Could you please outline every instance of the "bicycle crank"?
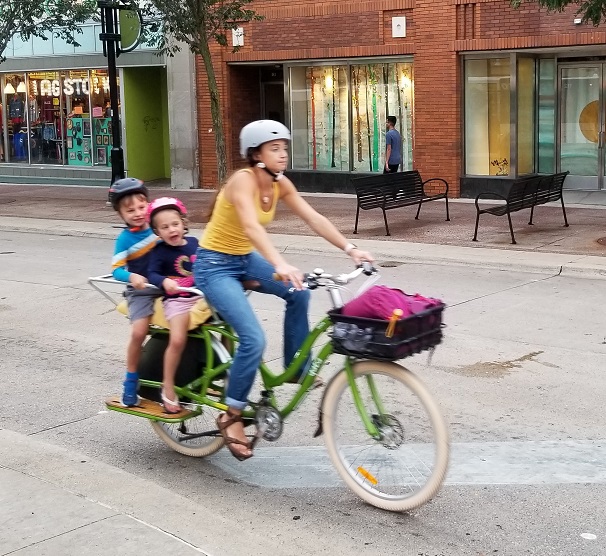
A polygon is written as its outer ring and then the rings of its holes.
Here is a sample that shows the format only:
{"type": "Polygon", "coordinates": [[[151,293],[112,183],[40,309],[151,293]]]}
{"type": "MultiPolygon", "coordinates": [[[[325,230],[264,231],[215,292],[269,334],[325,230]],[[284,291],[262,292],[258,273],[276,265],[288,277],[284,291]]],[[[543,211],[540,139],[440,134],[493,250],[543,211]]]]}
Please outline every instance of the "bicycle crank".
{"type": "Polygon", "coordinates": [[[255,413],[255,423],[257,427],[257,438],[262,436],[266,440],[272,442],[280,438],[283,430],[283,421],[281,415],[275,408],[268,406],[260,406],[255,413]]]}

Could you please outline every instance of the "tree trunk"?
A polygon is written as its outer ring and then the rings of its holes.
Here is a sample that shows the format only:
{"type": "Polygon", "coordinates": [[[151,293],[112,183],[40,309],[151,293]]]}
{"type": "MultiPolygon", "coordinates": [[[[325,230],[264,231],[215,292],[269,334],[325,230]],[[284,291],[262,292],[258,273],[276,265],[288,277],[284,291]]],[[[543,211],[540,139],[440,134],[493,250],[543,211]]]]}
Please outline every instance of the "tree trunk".
{"type": "Polygon", "coordinates": [[[220,93],[218,89],[208,41],[205,34],[201,33],[200,49],[200,53],[204,62],[205,70],[207,75],[211,109],[211,114],[217,155],[218,187],[224,182],[227,176],[227,162],[224,131],[223,124],[220,101],[220,93]]]}

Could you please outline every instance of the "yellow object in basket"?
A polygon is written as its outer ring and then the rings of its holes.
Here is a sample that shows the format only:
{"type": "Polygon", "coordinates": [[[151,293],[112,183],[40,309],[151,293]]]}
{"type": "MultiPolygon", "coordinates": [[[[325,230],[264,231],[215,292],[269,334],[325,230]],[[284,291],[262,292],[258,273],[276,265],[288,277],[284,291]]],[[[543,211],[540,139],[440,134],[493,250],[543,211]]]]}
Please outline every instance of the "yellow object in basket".
{"type": "Polygon", "coordinates": [[[393,337],[397,321],[402,317],[403,313],[402,309],[394,309],[389,319],[389,323],[385,332],[385,336],[389,338],[393,337]]]}
{"type": "MultiPolygon", "coordinates": [[[[192,330],[204,323],[211,317],[212,313],[205,299],[204,298],[197,301],[195,305],[190,310],[190,321],[188,330],[192,330]]],[[[159,327],[169,329],[169,324],[165,318],[162,304],[162,300],[159,296],[154,303],[154,313],[152,317],[151,324],[159,327]]],[[[128,307],[125,299],[116,306],[116,310],[125,315],[128,316],[128,307]]]]}

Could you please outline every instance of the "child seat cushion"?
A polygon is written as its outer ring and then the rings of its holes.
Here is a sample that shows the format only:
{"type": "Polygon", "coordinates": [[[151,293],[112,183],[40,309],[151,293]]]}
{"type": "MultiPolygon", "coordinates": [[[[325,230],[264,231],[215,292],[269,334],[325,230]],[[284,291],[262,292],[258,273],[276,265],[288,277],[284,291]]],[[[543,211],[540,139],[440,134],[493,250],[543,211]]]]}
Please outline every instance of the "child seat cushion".
{"type": "MultiPolygon", "coordinates": [[[[212,313],[205,299],[201,298],[190,310],[190,321],[188,330],[192,330],[205,323],[211,317],[212,313]]],[[[158,297],[154,303],[154,313],[151,320],[151,325],[169,329],[169,322],[165,319],[162,302],[162,298],[158,297]]],[[[128,317],[128,307],[125,299],[116,306],[116,310],[128,317]]]]}

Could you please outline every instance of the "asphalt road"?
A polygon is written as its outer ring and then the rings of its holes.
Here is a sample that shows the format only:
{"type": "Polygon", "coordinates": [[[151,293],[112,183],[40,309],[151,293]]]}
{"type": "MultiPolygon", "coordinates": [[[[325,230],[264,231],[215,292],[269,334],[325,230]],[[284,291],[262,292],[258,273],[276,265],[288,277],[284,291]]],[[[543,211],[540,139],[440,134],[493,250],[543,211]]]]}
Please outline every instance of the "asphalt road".
{"type": "MultiPolygon", "coordinates": [[[[0,232],[0,369],[4,384],[0,426],[79,453],[157,484],[206,508],[214,516],[224,516],[280,547],[274,554],[390,554],[423,556],[462,555],[606,555],[606,451],[603,409],[606,405],[606,331],[603,313],[606,297],[603,280],[457,266],[405,264],[382,270],[382,282],[446,300],[446,340],[437,350],[429,367],[423,354],[403,363],[423,378],[441,404],[450,428],[453,460],[445,486],[431,503],[409,514],[391,514],[363,504],[330,473],[318,474],[326,457],[321,439],[312,439],[321,392],[312,393],[286,425],[285,434],[275,443],[260,443],[258,457],[240,464],[224,450],[205,460],[191,459],[168,450],[145,421],[104,410],[103,398],[119,391],[128,323],[85,283],[88,276],[106,273],[113,246],[111,240],[0,232]]],[[[252,295],[271,342],[266,358],[279,365],[280,302],[252,295]]],[[[318,266],[330,271],[347,271],[347,259],[340,254],[292,255],[291,261],[307,271],[318,266]]],[[[205,516],[182,513],[183,530],[205,528],[205,516]]],[[[312,320],[320,317],[329,304],[323,291],[313,297],[312,320]]],[[[238,554],[263,554],[252,545],[238,554]]],[[[327,372],[339,370],[337,357],[327,372]]],[[[220,537],[222,530],[205,532],[220,537]]],[[[43,453],[37,466],[44,467],[43,453]]]]}

